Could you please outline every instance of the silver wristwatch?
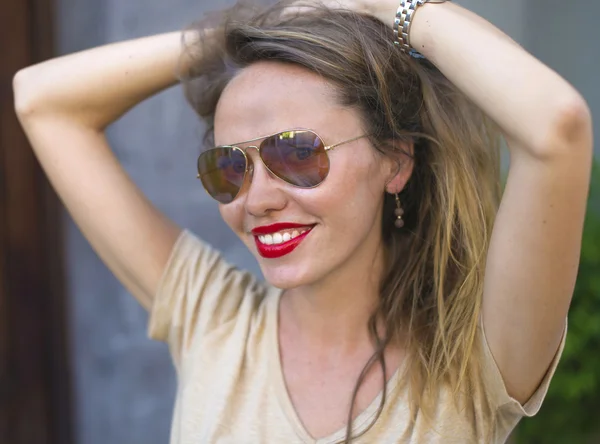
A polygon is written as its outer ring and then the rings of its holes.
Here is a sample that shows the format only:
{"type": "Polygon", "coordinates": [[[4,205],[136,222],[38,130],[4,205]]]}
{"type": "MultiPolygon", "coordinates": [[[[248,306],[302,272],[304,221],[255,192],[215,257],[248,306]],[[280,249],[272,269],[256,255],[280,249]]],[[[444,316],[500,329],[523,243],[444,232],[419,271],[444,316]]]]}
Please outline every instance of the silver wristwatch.
{"type": "Polygon", "coordinates": [[[407,53],[416,58],[422,58],[423,56],[413,49],[410,43],[409,31],[412,23],[412,19],[415,12],[419,7],[426,3],[443,3],[450,0],[401,0],[395,19],[393,28],[395,37],[395,44],[397,44],[403,52],[407,53]]]}

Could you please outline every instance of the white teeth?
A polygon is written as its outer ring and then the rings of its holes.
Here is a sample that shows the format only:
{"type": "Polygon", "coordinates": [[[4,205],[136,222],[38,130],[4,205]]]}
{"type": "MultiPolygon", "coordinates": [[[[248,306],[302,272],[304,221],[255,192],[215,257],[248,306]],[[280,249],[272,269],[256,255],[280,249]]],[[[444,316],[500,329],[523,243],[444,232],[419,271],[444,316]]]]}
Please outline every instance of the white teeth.
{"type": "Polygon", "coordinates": [[[259,241],[263,244],[268,245],[275,245],[283,243],[288,242],[309,230],[307,229],[300,229],[299,231],[295,230],[292,232],[277,233],[265,235],[258,236],[259,241]]]}

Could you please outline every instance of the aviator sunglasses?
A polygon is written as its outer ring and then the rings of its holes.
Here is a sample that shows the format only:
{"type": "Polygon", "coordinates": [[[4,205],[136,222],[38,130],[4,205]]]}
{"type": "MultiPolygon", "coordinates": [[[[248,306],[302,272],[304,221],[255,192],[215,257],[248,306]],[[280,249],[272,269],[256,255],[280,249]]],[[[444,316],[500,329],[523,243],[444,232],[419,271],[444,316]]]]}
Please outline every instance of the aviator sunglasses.
{"type": "Polygon", "coordinates": [[[232,145],[219,146],[205,151],[199,156],[197,164],[198,176],[209,195],[222,204],[227,204],[232,202],[240,192],[252,161],[246,152],[250,148],[256,148],[260,158],[269,172],[280,179],[293,186],[300,188],[314,188],[323,182],[328,175],[330,163],[327,152],[341,145],[366,137],[362,135],[327,147],[322,139],[312,130],[296,129],[276,133],[272,135],[249,140],[239,144],[244,144],[262,140],[258,146],[253,145],[242,148],[232,145]]]}

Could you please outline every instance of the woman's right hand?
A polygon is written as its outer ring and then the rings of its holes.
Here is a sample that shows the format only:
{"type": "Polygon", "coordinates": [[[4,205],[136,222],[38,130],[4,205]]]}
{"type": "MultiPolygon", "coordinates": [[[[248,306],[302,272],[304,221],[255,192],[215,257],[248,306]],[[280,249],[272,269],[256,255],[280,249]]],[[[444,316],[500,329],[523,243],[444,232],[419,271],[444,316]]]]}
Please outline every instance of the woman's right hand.
{"type": "Polygon", "coordinates": [[[180,229],[153,206],[129,178],[108,146],[103,130],[139,102],[178,82],[176,73],[180,66],[181,33],[171,33],[121,43],[113,44],[50,60],[21,70],[14,79],[15,110],[35,153],[50,181],[74,219],[95,250],[117,277],[146,308],[150,308],[161,275],[180,229]]]}

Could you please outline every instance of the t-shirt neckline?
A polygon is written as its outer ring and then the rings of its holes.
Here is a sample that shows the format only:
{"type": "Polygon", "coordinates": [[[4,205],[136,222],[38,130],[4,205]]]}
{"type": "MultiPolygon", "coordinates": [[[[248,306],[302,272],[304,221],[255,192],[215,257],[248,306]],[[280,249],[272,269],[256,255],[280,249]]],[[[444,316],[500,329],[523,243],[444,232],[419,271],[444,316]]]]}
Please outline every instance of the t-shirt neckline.
{"type": "MultiPolygon", "coordinates": [[[[276,396],[290,424],[299,438],[306,444],[331,444],[343,442],[347,431],[345,427],[327,436],[315,439],[305,428],[294,407],[286,385],[281,362],[278,333],[279,327],[279,312],[280,302],[284,292],[280,289],[272,300],[269,309],[269,323],[267,333],[270,342],[269,353],[269,371],[275,384],[276,396]]],[[[377,412],[383,393],[382,389],[369,405],[353,420],[353,433],[358,434],[370,423],[377,412]]],[[[388,381],[386,393],[388,398],[397,385],[400,373],[404,365],[403,359],[398,368],[388,381]]]]}

